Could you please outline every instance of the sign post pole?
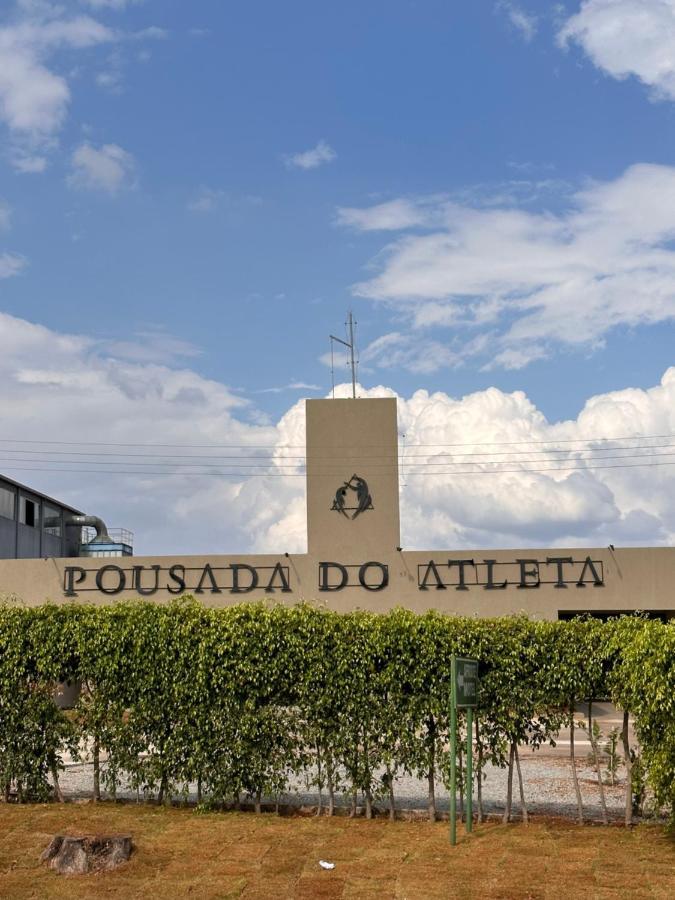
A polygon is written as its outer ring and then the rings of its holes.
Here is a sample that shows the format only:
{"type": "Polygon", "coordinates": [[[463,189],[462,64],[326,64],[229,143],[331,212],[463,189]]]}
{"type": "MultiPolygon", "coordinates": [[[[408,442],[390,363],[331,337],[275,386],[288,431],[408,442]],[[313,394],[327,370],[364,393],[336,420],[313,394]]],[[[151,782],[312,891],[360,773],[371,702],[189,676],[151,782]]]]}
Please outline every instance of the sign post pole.
{"type": "Polygon", "coordinates": [[[452,846],[456,846],[456,778],[457,726],[457,687],[456,683],[457,669],[457,663],[455,655],[451,656],[451,698],[450,721],[450,842],[452,846]]]}
{"type": "Polygon", "coordinates": [[[471,834],[472,830],[473,818],[472,806],[473,780],[472,738],[473,718],[473,707],[467,707],[467,726],[466,769],[466,832],[471,834]]]}
{"type": "Polygon", "coordinates": [[[457,708],[465,709],[467,714],[466,775],[466,806],[466,832],[471,834],[473,823],[472,798],[473,788],[473,760],[472,753],[473,709],[477,706],[479,681],[478,676],[479,663],[476,659],[457,658],[453,653],[451,661],[450,734],[450,842],[453,847],[456,843],[456,801],[457,779],[457,708]]]}

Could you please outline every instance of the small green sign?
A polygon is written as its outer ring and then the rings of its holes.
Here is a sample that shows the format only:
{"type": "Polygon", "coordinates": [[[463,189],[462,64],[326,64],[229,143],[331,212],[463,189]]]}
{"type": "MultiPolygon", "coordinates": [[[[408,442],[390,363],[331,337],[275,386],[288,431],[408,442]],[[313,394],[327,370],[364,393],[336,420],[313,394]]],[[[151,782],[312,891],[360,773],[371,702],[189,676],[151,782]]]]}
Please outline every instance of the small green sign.
{"type": "Polygon", "coordinates": [[[466,708],[466,775],[465,779],[466,795],[466,831],[471,834],[473,826],[472,796],[473,790],[473,709],[477,706],[478,690],[478,660],[461,658],[452,655],[451,662],[450,755],[450,841],[453,847],[456,843],[456,821],[457,765],[457,712],[459,708],[466,708]]]}
{"type": "Polygon", "coordinates": [[[456,704],[458,708],[465,708],[469,707],[473,708],[477,706],[478,684],[478,660],[459,658],[456,659],[455,675],[456,683],[456,704]]]}

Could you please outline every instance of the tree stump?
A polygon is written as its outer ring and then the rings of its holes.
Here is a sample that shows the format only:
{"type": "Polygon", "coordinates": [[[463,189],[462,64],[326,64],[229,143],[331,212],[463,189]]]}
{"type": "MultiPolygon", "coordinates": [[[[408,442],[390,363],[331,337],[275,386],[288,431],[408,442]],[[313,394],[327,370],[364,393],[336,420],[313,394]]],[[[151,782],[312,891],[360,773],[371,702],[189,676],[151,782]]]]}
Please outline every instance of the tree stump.
{"type": "Polygon", "coordinates": [[[60,874],[70,875],[112,870],[128,860],[132,851],[131,835],[91,835],[79,836],[55,835],[40,859],[60,874]]]}

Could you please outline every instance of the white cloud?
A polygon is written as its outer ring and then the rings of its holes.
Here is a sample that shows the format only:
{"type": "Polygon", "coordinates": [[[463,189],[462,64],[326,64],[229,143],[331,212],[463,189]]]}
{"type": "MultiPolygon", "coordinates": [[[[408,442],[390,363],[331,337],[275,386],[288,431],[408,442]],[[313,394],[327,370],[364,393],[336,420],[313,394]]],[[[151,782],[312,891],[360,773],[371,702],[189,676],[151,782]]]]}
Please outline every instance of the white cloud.
{"type": "Polygon", "coordinates": [[[0,254],[0,279],[8,278],[16,275],[20,273],[26,265],[26,261],[24,257],[15,253],[6,251],[0,254]]]}
{"type": "Polygon", "coordinates": [[[70,91],[65,77],[47,68],[46,61],[51,54],[62,48],[83,49],[114,40],[114,35],[111,30],[87,16],[71,18],[49,18],[30,14],[0,28],[0,117],[13,133],[37,140],[52,136],[63,123],[70,98],[70,91]]]}
{"type": "Polygon", "coordinates": [[[80,189],[100,190],[113,195],[124,188],[132,187],[135,182],[135,161],[132,155],[116,144],[105,144],[98,149],[86,141],[76,149],[71,157],[72,173],[68,177],[68,183],[73,187],[80,189]]]}
{"type": "Polygon", "coordinates": [[[322,390],[319,385],[307,383],[300,381],[294,381],[285,385],[272,387],[258,390],[257,393],[270,393],[275,394],[284,393],[290,391],[308,391],[314,393],[322,390]]]}
{"type": "MultiPolygon", "coordinates": [[[[675,463],[675,442],[670,441],[671,455],[661,458],[663,440],[604,442],[599,438],[675,433],[675,369],[669,369],[660,384],[648,390],[627,389],[590,398],[576,420],[550,424],[523,392],[507,394],[493,387],[456,400],[441,392],[416,391],[410,398],[398,398],[399,431],[405,435],[400,444],[402,545],[408,549],[575,546],[672,544],[675,537],[675,516],[670,499],[675,482],[675,465],[620,468],[642,462],[675,463]],[[651,446],[652,450],[611,448],[651,446]],[[615,468],[588,468],[603,465],[615,468]]],[[[272,523],[262,528],[255,549],[273,551],[288,546],[296,552],[304,547],[304,496],[301,483],[277,504],[266,494],[257,498],[270,504],[272,523]]],[[[304,444],[304,404],[296,403],[279,423],[280,444],[304,444]]],[[[396,396],[390,389],[379,387],[369,390],[359,389],[359,396],[396,396]]],[[[351,384],[336,388],[337,396],[351,396],[351,384]]]]}
{"type": "Polygon", "coordinates": [[[188,209],[193,212],[202,213],[206,213],[214,211],[221,202],[225,196],[225,192],[220,189],[213,189],[206,187],[201,187],[187,205],[188,209]]]}
{"type": "Polygon", "coordinates": [[[129,338],[101,342],[99,346],[107,355],[116,359],[163,364],[175,364],[178,360],[197,357],[201,355],[201,349],[188,341],[173,336],[160,329],[147,328],[136,332],[129,338]]]}
{"type": "Polygon", "coordinates": [[[137,40],[164,40],[169,37],[169,33],[166,29],[156,26],[150,26],[129,34],[130,39],[137,40]]]}
{"type": "Polygon", "coordinates": [[[471,359],[515,369],[564,347],[587,350],[600,345],[613,327],[653,324],[675,318],[675,167],[641,164],[632,166],[613,182],[593,183],[571,196],[563,212],[529,211],[510,205],[481,207],[438,199],[434,205],[410,200],[341,212],[341,218],[360,230],[392,229],[397,221],[405,233],[386,244],[374,261],[375,274],[355,287],[356,294],[392,306],[414,331],[389,337],[400,364],[421,372],[471,359]],[[452,329],[444,339],[443,329],[452,329]]]}
{"type": "Polygon", "coordinates": [[[305,170],[314,169],[324,164],[329,163],[337,158],[337,153],[324,139],[318,141],[315,147],[306,151],[287,156],[285,160],[287,167],[292,168],[299,168],[305,170]]]}
{"type": "Polygon", "coordinates": [[[399,230],[417,226],[428,225],[433,221],[433,215],[436,205],[434,199],[428,199],[412,200],[403,198],[381,203],[374,207],[366,209],[343,207],[337,210],[337,224],[349,227],[353,227],[363,231],[390,230],[399,230]]]}
{"type": "MultiPolygon", "coordinates": [[[[296,402],[276,424],[255,424],[255,410],[223,384],[205,378],[187,367],[110,356],[109,346],[86,336],[64,334],[0,313],[0,376],[3,386],[0,403],[4,442],[0,445],[0,470],[90,513],[101,515],[109,525],[134,529],[137,553],[302,552],[306,545],[304,480],[300,475],[305,435],[303,400],[296,402]],[[7,439],[43,441],[78,441],[72,450],[118,452],[105,467],[77,456],[76,473],[40,470],[70,468],[52,448],[26,443],[22,452],[8,453],[7,439]],[[227,455],[266,453],[261,447],[270,447],[277,477],[250,477],[246,468],[235,478],[221,477],[227,455]],[[146,475],[113,474],[123,469],[146,471],[146,475]],[[115,444],[179,445],[159,447],[119,446],[115,444]],[[202,471],[193,464],[206,459],[210,468],[202,471]],[[82,469],[105,469],[107,474],[81,473],[82,469]],[[110,446],[96,448],[89,443],[102,441],[110,446]]],[[[634,465],[636,454],[675,452],[672,439],[602,443],[599,438],[675,433],[675,369],[667,371],[660,384],[647,390],[627,389],[590,398],[576,419],[550,424],[523,392],[505,393],[493,387],[458,399],[422,390],[398,401],[401,458],[403,547],[420,549],[627,544],[672,544],[675,539],[675,467],[589,469],[586,465],[634,465]],[[595,455],[618,458],[593,462],[584,447],[597,447],[595,455]],[[633,445],[652,445],[652,450],[610,450],[633,445]],[[494,468],[508,469],[500,474],[476,474],[494,468]]],[[[359,389],[360,396],[396,396],[389,388],[359,389]]],[[[675,456],[641,456],[643,462],[675,462],[675,456]]],[[[340,385],[336,395],[349,396],[352,385],[340,385]]]]}
{"type": "MultiPolygon", "coordinates": [[[[25,258],[18,254],[8,251],[0,252],[0,280],[14,276],[20,273],[26,264],[25,258]]],[[[11,208],[7,202],[0,198],[0,233],[9,231],[11,224],[11,208]]]]}
{"type": "Polygon", "coordinates": [[[108,70],[100,72],[96,75],[96,82],[98,86],[107,90],[114,94],[121,92],[123,78],[122,73],[119,69],[112,68],[108,70]]]}
{"type": "Polygon", "coordinates": [[[652,89],[655,96],[675,100],[675,0],[585,0],[577,13],[566,21],[559,33],[559,42],[564,46],[572,42],[577,43],[596,66],[614,78],[621,79],[634,76],[652,89]]]}
{"type": "Polygon", "coordinates": [[[508,0],[499,0],[495,5],[496,10],[505,14],[510,24],[521,36],[528,43],[534,38],[537,32],[538,20],[536,16],[528,12],[519,5],[508,0]]]}
{"type": "Polygon", "coordinates": [[[10,229],[11,215],[11,208],[5,201],[0,198],[0,231],[6,231],[10,229]]]}
{"type": "MultiPolygon", "coordinates": [[[[57,53],[82,51],[104,45],[118,45],[124,41],[166,38],[166,30],[154,26],[130,33],[109,27],[87,14],[72,14],[72,7],[35,0],[16,0],[14,7],[0,26],[0,122],[6,126],[11,140],[9,160],[19,172],[39,172],[46,167],[45,152],[54,148],[58,134],[65,122],[71,98],[70,81],[82,70],[80,66],[55,58],[57,53]]],[[[121,57],[118,65],[107,69],[98,76],[99,83],[112,89],[119,88],[121,57]]],[[[119,0],[86,0],[89,7],[101,12],[104,7],[121,9],[125,4],[119,0]]]]}
{"type": "Polygon", "coordinates": [[[103,10],[107,9],[114,10],[122,10],[128,6],[144,2],[144,0],[81,0],[85,5],[97,10],[103,10]]]}
{"type": "Polygon", "coordinates": [[[11,160],[11,164],[16,171],[22,174],[32,174],[41,173],[45,171],[47,167],[47,161],[46,157],[38,155],[29,155],[22,153],[16,153],[11,160]]]}

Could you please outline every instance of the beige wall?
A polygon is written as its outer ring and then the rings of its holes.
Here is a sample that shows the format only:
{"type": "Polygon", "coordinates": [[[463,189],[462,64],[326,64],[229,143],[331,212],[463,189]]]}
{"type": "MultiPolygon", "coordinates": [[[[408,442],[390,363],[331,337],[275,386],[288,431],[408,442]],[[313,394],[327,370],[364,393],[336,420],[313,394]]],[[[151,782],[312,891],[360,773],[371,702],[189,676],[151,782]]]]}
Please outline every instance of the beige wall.
{"type": "MultiPolygon", "coordinates": [[[[395,550],[400,544],[397,416],[395,398],[380,399],[306,400],[307,513],[308,549],[310,554],[352,562],[359,560],[376,559],[378,554],[395,550]],[[373,508],[365,511],[352,520],[332,509],[337,490],[355,474],[366,479],[373,501],[373,508]]],[[[348,497],[353,498],[355,493],[348,489],[348,497]]],[[[354,498],[347,505],[354,505],[354,498]]]]}
{"type": "MultiPolygon", "coordinates": [[[[675,612],[675,548],[636,548],[611,550],[603,549],[467,551],[462,553],[396,552],[379,555],[376,560],[388,569],[389,585],[380,591],[370,591],[358,586],[358,564],[372,561],[372,556],[351,556],[351,560],[305,555],[278,556],[140,557],[120,559],[48,559],[0,561],[0,584],[2,593],[16,595],[31,606],[45,602],[107,603],[138,596],[133,567],[140,567],[141,588],[147,590],[154,586],[156,565],[159,588],[147,598],[165,602],[180,593],[180,585],[168,576],[171,566],[185,566],[186,591],[192,594],[202,578],[202,593],[196,595],[208,606],[225,606],[266,596],[280,602],[317,601],[340,612],[359,608],[381,611],[400,605],[419,612],[429,609],[458,614],[488,616],[508,614],[521,611],[538,618],[557,619],[559,611],[626,611],[636,609],[675,612]],[[350,585],[338,591],[319,590],[319,565],[328,560],[348,565],[350,585]],[[96,588],[95,579],[99,569],[118,564],[124,571],[128,587],[119,593],[107,594],[96,588]],[[232,564],[257,567],[260,583],[258,589],[237,593],[232,591],[232,564]],[[523,558],[539,560],[540,586],[520,588],[520,566],[513,561],[523,558]],[[67,597],[65,580],[68,567],[78,566],[86,572],[83,582],[73,585],[75,596],[67,597]],[[550,557],[572,557],[576,562],[563,565],[564,577],[570,579],[564,588],[556,587],[557,565],[544,563],[550,557]],[[593,560],[604,586],[595,586],[593,574],[587,569],[583,588],[576,585],[587,556],[593,560]],[[448,560],[474,560],[475,566],[465,565],[465,590],[458,589],[458,567],[447,568],[448,560]],[[277,574],[274,591],[266,590],[267,581],[277,563],[283,568],[291,591],[282,591],[282,578],[277,574]],[[447,586],[438,590],[435,578],[429,578],[427,590],[419,589],[430,560],[447,586]],[[485,585],[486,559],[498,560],[493,570],[495,585],[509,579],[507,587],[490,589],[485,585]],[[204,568],[210,564],[218,593],[204,568]]],[[[109,569],[100,582],[104,590],[111,590],[118,584],[119,574],[109,569]]],[[[366,579],[370,584],[380,583],[381,569],[370,569],[366,579]]],[[[248,571],[240,570],[240,586],[248,586],[248,571]]],[[[527,583],[533,583],[533,575],[526,575],[527,583]]],[[[534,566],[526,562],[525,567],[530,572],[534,566]]]]}
{"type": "Polygon", "coordinates": [[[675,612],[675,548],[478,550],[466,551],[400,551],[396,407],[394,399],[307,401],[307,452],[308,554],[301,555],[200,556],[0,560],[0,594],[15,595],[31,606],[45,602],[106,603],[142,595],[162,603],[184,592],[196,594],[206,605],[221,606],[266,597],[282,602],[316,601],[340,612],[359,608],[381,611],[400,605],[416,611],[435,609],[448,613],[487,616],[524,612],[534,617],[553,619],[561,612],[650,610],[675,612]],[[331,508],[338,488],[356,474],[367,480],[374,505],[353,519],[331,508]],[[345,577],[348,583],[340,590],[328,590],[345,577]],[[368,590],[381,584],[385,574],[389,583],[380,590],[368,590]],[[334,566],[322,569],[328,562],[343,565],[344,571],[334,566]],[[249,591],[252,576],[257,578],[257,586],[249,591]]]}

